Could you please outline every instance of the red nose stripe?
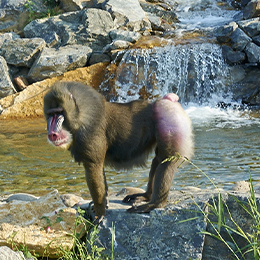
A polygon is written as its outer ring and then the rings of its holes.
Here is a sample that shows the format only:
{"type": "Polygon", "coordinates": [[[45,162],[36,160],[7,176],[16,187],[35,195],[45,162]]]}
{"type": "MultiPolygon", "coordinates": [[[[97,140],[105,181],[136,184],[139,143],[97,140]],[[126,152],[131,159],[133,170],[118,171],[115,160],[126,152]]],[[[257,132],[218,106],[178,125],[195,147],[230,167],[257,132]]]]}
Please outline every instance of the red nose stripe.
{"type": "Polygon", "coordinates": [[[56,132],[55,129],[57,119],[57,115],[56,114],[54,115],[53,116],[51,119],[49,131],[49,135],[50,134],[54,132],[56,132]]]}

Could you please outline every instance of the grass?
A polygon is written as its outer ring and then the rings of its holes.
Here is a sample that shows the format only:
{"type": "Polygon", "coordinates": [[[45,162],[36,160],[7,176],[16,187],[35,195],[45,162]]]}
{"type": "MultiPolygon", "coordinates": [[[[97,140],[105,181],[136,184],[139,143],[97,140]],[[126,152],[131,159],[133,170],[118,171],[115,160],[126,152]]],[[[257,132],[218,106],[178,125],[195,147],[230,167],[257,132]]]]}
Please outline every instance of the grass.
{"type": "Polygon", "coordinates": [[[62,13],[61,12],[61,11],[58,4],[58,1],[54,0],[44,0],[44,5],[46,6],[47,10],[46,12],[40,12],[36,11],[37,9],[37,8],[32,0],[27,0],[27,1],[24,6],[28,11],[29,12],[28,19],[26,23],[28,23],[36,19],[39,19],[54,16],[62,13]]]}
{"type": "MultiPolygon", "coordinates": [[[[98,238],[99,234],[98,226],[83,217],[85,212],[79,208],[77,210],[79,214],[75,221],[74,229],[72,234],[67,234],[67,236],[70,236],[74,241],[72,249],[69,251],[61,247],[58,249],[60,257],[59,256],[58,260],[114,260],[114,249],[115,229],[112,224],[112,252],[111,256],[107,256],[102,253],[105,249],[105,248],[98,246],[96,242],[98,238]],[[87,233],[82,239],[82,236],[86,231],[87,233]],[[78,226],[81,226],[80,230],[79,230],[78,226]]],[[[48,260],[48,257],[40,257],[36,254],[32,254],[27,248],[26,241],[22,246],[21,244],[17,246],[13,240],[16,234],[15,232],[10,239],[6,242],[11,243],[13,249],[19,251],[23,253],[26,259],[32,258],[36,260],[39,259],[43,259],[48,260]]],[[[45,250],[47,256],[48,248],[55,240],[52,240],[48,245],[45,250]]],[[[46,219],[48,225],[50,225],[49,221],[46,219]]],[[[57,238],[62,241],[62,236],[61,238],[57,238]]],[[[22,259],[22,253],[21,256],[22,259]]]]}
{"type": "MultiPolygon", "coordinates": [[[[247,201],[240,200],[235,196],[228,193],[228,196],[233,199],[234,203],[236,203],[245,214],[247,219],[246,228],[241,226],[235,218],[218,188],[216,186],[210,178],[200,169],[186,158],[182,158],[190,163],[204,175],[209,179],[217,191],[218,196],[217,197],[212,196],[212,203],[205,203],[208,209],[206,210],[200,206],[194,201],[199,210],[198,212],[202,213],[204,218],[209,225],[206,231],[202,231],[201,233],[220,241],[229,249],[234,259],[240,260],[241,259],[245,259],[260,260],[260,246],[259,242],[260,234],[260,213],[258,208],[258,204],[255,194],[254,187],[253,187],[251,174],[249,171],[249,179],[250,191],[248,195],[247,201]]],[[[191,220],[189,219],[185,221],[191,220]]]]}

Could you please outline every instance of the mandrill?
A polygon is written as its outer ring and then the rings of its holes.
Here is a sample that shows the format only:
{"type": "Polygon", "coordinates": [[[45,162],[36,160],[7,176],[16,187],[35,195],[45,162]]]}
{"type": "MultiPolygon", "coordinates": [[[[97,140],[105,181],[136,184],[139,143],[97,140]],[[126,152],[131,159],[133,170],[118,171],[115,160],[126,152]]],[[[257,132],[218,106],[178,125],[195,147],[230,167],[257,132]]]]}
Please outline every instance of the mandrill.
{"type": "Polygon", "coordinates": [[[127,103],[108,103],[103,96],[95,90],[88,86],[77,82],[56,82],[44,98],[44,113],[47,121],[48,137],[49,142],[57,147],[69,149],[76,162],[84,164],[86,180],[93,200],[96,218],[102,220],[107,206],[107,185],[104,170],[104,165],[108,165],[118,169],[129,169],[135,166],[144,166],[149,153],[155,149],[155,156],[152,163],[146,192],[126,196],[122,202],[147,201],[147,203],[129,208],[128,212],[147,213],[153,209],[165,206],[174,175],[182,160],[165,160],[177,154],[190,159],[193,154],[193,139],[191,121],[179,103],[177,95],[170,93],[154,102],[143,100],[138,100],[127,103]]]}

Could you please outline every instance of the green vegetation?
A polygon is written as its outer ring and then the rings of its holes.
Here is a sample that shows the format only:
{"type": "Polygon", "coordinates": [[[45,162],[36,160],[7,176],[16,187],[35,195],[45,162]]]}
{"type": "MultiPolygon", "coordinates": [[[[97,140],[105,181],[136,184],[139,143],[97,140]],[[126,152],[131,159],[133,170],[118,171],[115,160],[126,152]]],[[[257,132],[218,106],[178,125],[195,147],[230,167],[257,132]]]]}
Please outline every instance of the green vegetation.
{"type": "Polygon", "coordinates": [[[210,178],[206,174],[190,161],[184,158],[184,160],[188,161],[197,169],[208,178],[218,192],[218,196],[216,200],[212,195],[212,203],[205,203],[209,210],[206,210],[200,206],[195,202],[196,206],[200,209],[198,212],[202,213],[210,227],[207,231],[202,231],[201,233],[214,238],[224,243],[230,251],[234,259],[245,259],[260,260],[260,246],[259,242],[260,234],[260,213],[258,208],[250,172],[249,173],[249,180],[250,190],[247,202],[241,201],[236,197],[231,194],[228,194],[247,214],[248,218],[247,223],[250,226],[245,230],[235,221],[234,217],[221,193],[210,178]],[[241,243],[237,243],[239,239],[241,243]]]}
{"type": "MultiPolygon", "coordinates": [[[[59,260],[98,260],[102,259],[106,260],[111,259],[113,260],[113,252],[112,257],[105,256],[101,253],[106,249],[102,247],[98,247],[95,242],[97,241],[99,232],[98,230],[98,226],[85,219],[83,216],[84,215],[84,211],[79,208],[78,209],[79,215],[76,220],[73,234],[71,234],[71,236],[74,240],[74,244],[72,250],[70,251],[66,251],[62,248],[60,248],[61,254],[62,252],[62,257],[59,258],[59,260]],[[84,239],[80,239],[84,230],[88,230],[88,234],[87,235],[84,239]],[[83,224],[84,226],[78,234],[77,232],[77,227],[83,224]]],[[[114,237],[114,229],[112,232],[112,240],[113,242],[114,237]]],[[[114,246],[112,242],[112,247],[114,246]]]]}
{"type": "MultiPolygon", "coordinates": [[[[105,249],[105,248],[97,246],[96,242],[98,238],[99,234],[98,226],[83,217],[85,212],[79,208],[77,210],[79,215],[76,219],[73,232],[72,234],[67,234],[74,242],[72,250],[68,251],[61,247],[59,249],[61,257],[57,260],[114,260],[114,248],[115,230],[113,225],[112,227],[112,251],[111,256],[107,256],[102,253],[105,249]],[[82,235],[86,232],[87,233],[83,238],[82,235]],[[79,231],[78,227],[81,227],[79,231]]],[[[28,258],[39,259],[50,259],[47,257],[40,257],[36,254],[32,254],[28,249],[25,240],[23,245],[17,246],[13,240],[17,232],[13,232],[15,233],[9,238],[7,242],[11,244],[13,249],[18,251],[22,251],[27,260],[28,258]]],[[[49,218],[44,216],[43,219],[46,219],[46,229],[48,229],[52,224],[49,218]]],[[[56,220],[56,224],[63,220],[59,215],[56,220]]],[[[46,249],[46,253],[48,251],[48,247],[56,240],[52,240],[49,244],[46,249]]],[[[62,237],[58,239],[62,241],[62,237]]]]}
{"type": "Polygon", "coordinates": [[[28,10],[29,14],[27,22],[28,23],[36,19],[39,19],[53,16],[57,15],[61,13],[61,11],[59,7],[58,1],[54,0],[43,0],[44,2],[45,7],[46,5],[47,11],[45,12],[40,12],[36,11],[37,9],[37,8],[32,0],[27,0],[27,1],[25,4],[25,8],[28,10]]]}

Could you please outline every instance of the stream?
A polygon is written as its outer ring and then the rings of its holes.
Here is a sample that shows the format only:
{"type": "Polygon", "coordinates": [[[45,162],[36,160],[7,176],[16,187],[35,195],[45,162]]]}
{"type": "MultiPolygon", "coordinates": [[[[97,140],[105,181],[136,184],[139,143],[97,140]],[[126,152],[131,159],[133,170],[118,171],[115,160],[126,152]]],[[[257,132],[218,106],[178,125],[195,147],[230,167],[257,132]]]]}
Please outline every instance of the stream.
{"type": "MultiPolygon", "coordinates": [[[[234,81],[234,72],[225,63],[222,57],[220,46],[208,41],[175,45],[172,38],[167,46],[155,48],[151,50],[130,50],[125,53],[118,67],[118,74],[115,83],[118,97],[116,101],[125,102],[139,98],[141,89],[145,87],[145,92],[154,97],[161,96],[169,92],[174,92],[179,95],[180,101],[193,123],[195,139],[195,155],[191,163],[181,167],[175,175],[171,189],[181,190],[185,187],[190,186],[201,188],[213,188],[211,181],[217,186],[226,190],[230,190],[236,182],[249,179],[249,172],[255,185],[260,185],[260,111],[250,109],[232,101],[232,94],[226,86],[234,81]],[[221,102],[229,105],[224,108],[220,107],[221,102]]],[[[60,193],[72,193],[80,195],[86,198],[90,197],[85,179],[83,166],[74,162],[69,152],[53,148],[47,141],[46,126],[44,119],[0,121],[0,137],[1,141],[0,152],[0,189],[1,195],[23,192],[38,195],[42,195],[54,189],[58,189],[60,193]]],[[[210,30],[217,25],[224,24],[235,19],[239,15],[239,11],[234,10],[215,0],[180,0],[177,10],[177,14],[180,20],[176,33],[180,37],[186,30],[210,30]]],[[[117,192],[127,186],[146,188],[150,164],[153,156],[148,158],[147,167],[134,169],[129,171],[115,171],[109,168],[105,169],[110,192],[117,192]]]]}

